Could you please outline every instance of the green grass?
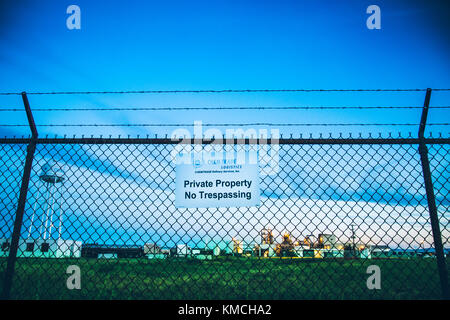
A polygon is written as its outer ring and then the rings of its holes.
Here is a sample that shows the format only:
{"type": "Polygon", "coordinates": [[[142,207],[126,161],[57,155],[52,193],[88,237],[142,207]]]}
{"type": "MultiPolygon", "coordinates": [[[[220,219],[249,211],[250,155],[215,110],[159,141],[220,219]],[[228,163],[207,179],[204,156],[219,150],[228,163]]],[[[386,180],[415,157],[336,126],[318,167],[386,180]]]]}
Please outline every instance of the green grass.
{"type": "MultiPolygon", "coordinates": [[[[440,299],[439,278],[435,259],[345,260],[271,259],[227,257],[220,257],[214,260],[174,259],[159,260],[137,259],[98,260],[94,259],[32,259],[21,258],[17,260],[13,286],[11,295],[13,299],[440,299]],[[377,264],[381,269],[381,290],[368,290],[365,282],[369,276],[365,271],[370,264],[377,264]],[[81,270],[81,290],[68,290],[66,286],[67,275],[66,268],[70,265],[78,265],[81,270]]],[[[0,263],[0,287],[1,287],[7,259],[1,258],[0,263]]]]}

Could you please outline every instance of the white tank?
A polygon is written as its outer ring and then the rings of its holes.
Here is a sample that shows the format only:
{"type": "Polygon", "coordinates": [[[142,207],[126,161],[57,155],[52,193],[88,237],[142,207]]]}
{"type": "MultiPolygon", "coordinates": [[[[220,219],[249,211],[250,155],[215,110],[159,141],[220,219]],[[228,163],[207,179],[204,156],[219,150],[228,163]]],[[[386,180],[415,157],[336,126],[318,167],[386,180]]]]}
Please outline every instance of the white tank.
{"type": "Polygon", "coordinates": [[[49,183],[58,183],[63,181],[64,179],[64,173],[63,171],[58,165],[53,162],[48,162],[42,166],[41,171],[39,178],[43,181],[49,183]]]}

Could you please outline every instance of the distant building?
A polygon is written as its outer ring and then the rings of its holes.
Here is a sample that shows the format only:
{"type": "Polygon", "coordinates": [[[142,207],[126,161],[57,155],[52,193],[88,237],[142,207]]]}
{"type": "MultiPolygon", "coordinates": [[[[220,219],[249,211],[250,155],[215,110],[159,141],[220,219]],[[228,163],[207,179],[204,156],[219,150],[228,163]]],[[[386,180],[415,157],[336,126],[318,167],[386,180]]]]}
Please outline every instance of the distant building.
{"type": "MultiPolygon", "coordinates": [[[[30,239],[19,239],[19,245],[17,255],[17,257],[52,258],[79,258],[81,254],[82,243],[80,241],[57,239],[36,240],[30,239]]],[[[11,244],[11,239],[0,239],[0,257],[8,257],[11,244]]]]}
{"type": "Polygon", "coordinates": [[[86,258],[90,258],[107,257],[117,256],[117,258],[139,258],[144,256],[144,250],[142,246],[121,244],[123,245],[113,244],[98,244],[94,243],[92,244],[83,244],[81,250],[81,256],[86,258]]]}
{"type": "Polygon", "coordinates": [[[184,256],[186,257],[192,255],[192,251],[190,247],[186,244],[180,244],[170,250],[172,255],[180,256],[184,256]]]}

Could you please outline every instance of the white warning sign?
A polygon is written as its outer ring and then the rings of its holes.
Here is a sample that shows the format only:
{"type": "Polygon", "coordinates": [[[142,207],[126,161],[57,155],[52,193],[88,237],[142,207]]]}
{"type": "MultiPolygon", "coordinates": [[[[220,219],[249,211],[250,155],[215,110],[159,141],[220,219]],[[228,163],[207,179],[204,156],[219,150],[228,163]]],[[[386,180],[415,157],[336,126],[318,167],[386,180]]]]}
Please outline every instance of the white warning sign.
{"type": "Polygon", "coordinates": [[[235,207],[245,207],[258,206],[260,201],[258,154],[256,151],[226,152],[214,152],[199,151],[177,155],[176,176],[175,206],[179,208],[235,207]]]}

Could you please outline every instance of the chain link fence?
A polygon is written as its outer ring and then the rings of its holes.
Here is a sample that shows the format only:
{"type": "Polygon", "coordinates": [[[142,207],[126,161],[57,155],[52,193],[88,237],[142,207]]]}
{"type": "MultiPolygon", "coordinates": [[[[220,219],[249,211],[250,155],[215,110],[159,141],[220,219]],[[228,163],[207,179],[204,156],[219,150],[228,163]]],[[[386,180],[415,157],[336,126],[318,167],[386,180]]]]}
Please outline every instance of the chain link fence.
{"type": "MultiPolygon", "coordinates": [[[[417,139],[327,140],[297,141],[293,139],[280,140],[276,154],[277,171],[260,176],[261,205],[254,207],[214,208],[176,208],[175,203],[175,165],[170,156],[177,144],[163,139],[146,140],[82,139],[38,139],[34,155],[18,245],[10,297],[14,299],[322,299],[405,299],[442,298],[442,288],[417,139]],[[68,289],[68,266],[78,266],[81,276],[81,289],[68,289]],[[380,268],[381,288],[370,289],[368,267],[374,265],[380,268]]],[[[4,283],[13,230],[29,139],[8,139],[0,143],[1,178],[0,269],[4,283]]],[[[449,247],[449,139],[427,140],[441,236],[445,256],[449,247]]],[[[231,149],[260,149],[260,144],[232,144],[231,149]]],[[[216,145],[220,150],[226,145],[216,145]]]]}

